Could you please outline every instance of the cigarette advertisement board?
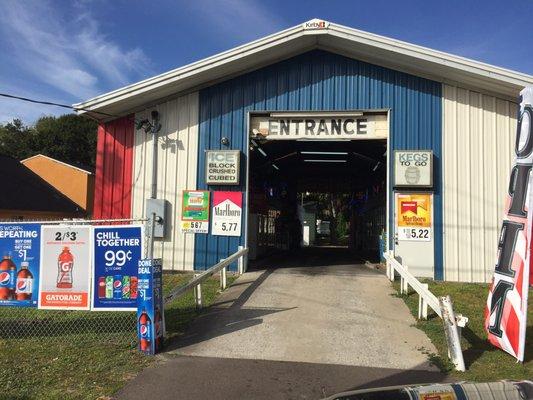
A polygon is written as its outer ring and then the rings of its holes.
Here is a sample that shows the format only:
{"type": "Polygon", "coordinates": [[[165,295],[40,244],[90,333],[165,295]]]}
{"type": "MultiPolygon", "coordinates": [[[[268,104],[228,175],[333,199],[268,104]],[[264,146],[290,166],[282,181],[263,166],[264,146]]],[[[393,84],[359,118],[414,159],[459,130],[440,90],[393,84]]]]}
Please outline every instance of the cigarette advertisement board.
{"type": "Polygon", "coordinates": [[[39,275],[40,251],[40,234],[41,226],[38,224],[28,224],[6,223],[0,225],[0,277],[0,306],[32,307],[36,307],[38,299],[39,275]]]}
{"type": "Polygon", "coordinates": [[[39,290],[39,296],[38,307],[44,309],[63,309],[86,310],[90,309],[91,270],[91,227],[78,225],[65,226],[61,225],[42,226],[41,235],[41,248],[39,290]]]}
{"type": "Polygon", "coordinates": [[[419,193],[415,194],[398,194],[396,207],[397,223],[398,240],[409,241],[431,241],[432,235],[431,207],[432,201],[432,195],[429,193],[419,193]]]}
{"type": "Polygon", "coordinates": [[[212,230],[212,234],[218,236],[241,236],[242,209],[242,200],[243,196],[242,192],[220,191],[214,191],[213,194],[212,230]]]}
{"type": "Polygon", "coordinates": [[[138,263],[143,254],[143,225],[128,225],[126,226],[98,226],[93,228],[93,255],[94,265],[91,309],[102,311],[133,311],[137,309],[137,293],[138,280],[137,273],[138,263]]]}
{"type": "Polygon", "coordinates": [[[210,198],[209,191],[191,190],[183,190],[182,202],[181,231],[187,233],[208,233],[209,227],[209,200],[210,198]]]}

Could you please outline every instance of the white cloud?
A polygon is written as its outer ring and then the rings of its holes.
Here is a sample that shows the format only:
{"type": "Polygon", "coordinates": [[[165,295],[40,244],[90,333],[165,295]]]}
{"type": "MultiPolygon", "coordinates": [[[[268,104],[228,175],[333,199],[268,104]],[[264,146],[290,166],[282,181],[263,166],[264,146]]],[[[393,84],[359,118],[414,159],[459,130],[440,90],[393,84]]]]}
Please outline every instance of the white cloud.
{"type": "Polygon", "coordinates": [[[186,2],[187,6],[198,14],[199,18],[203,19],[214,27],[218,33],[222,33],[226,36],[230,36],[239,40],[247,40],[275,32],[279,30],[286,25],[284,19],[266,9],[260,2],[253,0],[203,0],[205,1],[186,2]]]}
{"type": "Polygon", "coordinates": [[[49,85],[69,95],[77,101],[97,95],[108,87],[122,86],[149,73],[150,63],[140,48],[128,50],[122,49],[118,44],[110,40],[102,33],[99,25],[85,9],[80,16],[73,19],[60,9],[55,9],[52,2],[40,1],[25,2],[15,1],[3,2],[3,14],[1,26],[3,41],[8,41],[10,54],[2,56],[3,60],[9,60],[12,65],[22,69],[35,83],[49,85]]]}

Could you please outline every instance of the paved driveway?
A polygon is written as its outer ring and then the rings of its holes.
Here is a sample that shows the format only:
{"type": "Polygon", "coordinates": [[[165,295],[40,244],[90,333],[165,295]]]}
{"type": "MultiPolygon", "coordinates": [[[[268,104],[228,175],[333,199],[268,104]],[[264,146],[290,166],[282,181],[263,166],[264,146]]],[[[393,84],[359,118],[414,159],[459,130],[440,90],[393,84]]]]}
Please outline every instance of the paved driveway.
{"type": "Polygon", "coordinates": [[[243,274],[210,310],[195,320],[184,337],[162,356],[163,363],[142,373],[129,387],[121,392],[122,398],[136,398],[150,379],[170,381],[167,390],[158,385],[154,386],[165,399],[165,392],[190,387],[192,381],[204,382],[202,390],[196,394],[190,391],[182,398],[203,398],[211,384],[216,398],[235,398],[220,391],[221,386],[240,387],[245,392],[261,386],[266,398],[317,398],[324,394],[379,382],[380,385],[441,380],[445,377],[427,362],[427,353],[437,352],[425,334],[412,326],[416,322],[401,299],[394,297],[392,288],[383,274],[353,262],[353,256],[344,249],[310,249],[291,256],[279,257],[259,269],[243,274]],[[223,385],[214,383],[222,375],[227,377],[223,385]]]}

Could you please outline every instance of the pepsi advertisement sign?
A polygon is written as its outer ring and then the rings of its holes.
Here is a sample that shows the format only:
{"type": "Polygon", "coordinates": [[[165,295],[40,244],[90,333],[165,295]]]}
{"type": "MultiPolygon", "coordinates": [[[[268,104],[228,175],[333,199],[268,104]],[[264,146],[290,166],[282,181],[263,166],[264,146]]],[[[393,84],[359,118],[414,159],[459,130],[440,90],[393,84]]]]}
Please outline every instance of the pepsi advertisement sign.
{"type": "Polygon", "coordinates": [[[162,290],[162,259],[143,259],[138,262],[138,286],[137,309],[137,315],[138,347],[140,351],[146,354],[153,355],[160,351],[163,345],[165,328],[164,323],[164,314],[162,290]]]}
{"type": "Polygon", "coordinates": [[[40,250],[41,225],[37,224],[25,224],[5,223],[0,225],[0,306],[31,307],[36,307],[38,301],[40,250]]]}
{"type": "Polygon", "coordinates": [[[93,255],[94,265],[93,269],[92,310],[103,311],[133,311],[137,309],[138,283],[137,268],[143,254],[143,225],[132,225],[116,226],[98,226],[93,228],[93,255]]]}

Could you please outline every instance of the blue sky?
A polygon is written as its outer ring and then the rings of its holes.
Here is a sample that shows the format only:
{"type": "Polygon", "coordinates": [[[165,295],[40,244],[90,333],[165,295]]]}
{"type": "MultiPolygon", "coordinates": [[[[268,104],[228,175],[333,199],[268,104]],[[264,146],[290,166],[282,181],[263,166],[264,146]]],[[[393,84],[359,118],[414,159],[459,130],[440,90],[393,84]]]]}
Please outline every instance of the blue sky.
{"type": "MultiPolygon", "coordinates": [[[[533,0],[442,1],[388,0],[299,1],[213,0],[175,1],[88,0],[70,1],[64,0],[40,1],[2,0],[2,20],[0,24],[0,91],[40,99],[71,104],[203,58],[316,17],[341,24],[527,73],[533,74],[533,0]]],[[[65,113],[64,109],[36,105],[0,98],[0,123],[17,117],[30,124],[41,115],[65,113]]]]}

